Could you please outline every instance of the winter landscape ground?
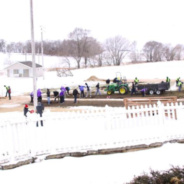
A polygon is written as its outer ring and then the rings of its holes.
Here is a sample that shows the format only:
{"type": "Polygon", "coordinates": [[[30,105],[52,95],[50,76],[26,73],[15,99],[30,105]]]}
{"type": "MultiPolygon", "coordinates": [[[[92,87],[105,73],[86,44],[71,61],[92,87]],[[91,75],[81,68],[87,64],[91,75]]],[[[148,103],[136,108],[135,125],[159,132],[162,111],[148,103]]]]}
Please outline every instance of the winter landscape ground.
{"type": "MultiPolygon", "coordinates": [[[[122,153],[110,155],[91,156],[78,158],[72,158],[70,157],[59,160],[51,160],[25,166],[11,170],[4,171],[0,171],[1,182],[9,184],[19,180],[19,184],[28,183],[28,184],[37,183],[48,183],[48,181],[57,184],[61,183],[70,184],[76,183],[85,184],[120,184],[131,181],[134,175],[138,175],[144,172],[149,172],[150,168],[157,170],[164,170],[168,169],[172,166],[183,165],[182,161],[183,155],[183,145],[175,143],[176,144],[167,144],[159,148],[148,150],[134,152],[122,153]],[[41,170],[44,176],[40,175],[41,170]]],[[[88,81],[89,85],[95,89],[96,82],[100,82],[101,86],[106,83],[100,79],[106,80],[108,78],[113,79],[117,72],[121,72],[122,76],[126,76],[128,81],[132,81],[136,77],[138,77],[140,81],[151,82],[163,81],[167,76],[171,78],[172,82],[171,90],[177,90],[174,81],[179,77],[184,81],[184,75],[183,71],[184,67],[184,61],[175,61],[171,62],[163,62],[117,66],[96,68],[78,69],[72,71],[74,77],[57,77],[56,71],[46,72],[44,81],[42,77],[37,78],[37,88],[43,89],[48,88],[52,89],[59,88],[62,86],[69,86],[73,88],[79,85],[82,85],[92,76],[98,77],[99,81],[88,81]]],[[[15,97],[20,96],[29,102],[29,94],[32,90],[33,86],[31,78],[7,78],[4,74],[0,78],[0,96],[4,96],[5,92],[3,86],[8,84],[12,89],[12,99],[15,97]]],[[[17,105],[23,109],[23,105],[20,98],[16,103],[9,102],[8,99],[0,99],[0,118],[6,116],[4,115],[11,117],[11,108],[17,105]],[[6,113],[1,114],[1,109],[6,109],[6,113]]],[[[48,67],[52,65],[50,63],[53,57],[48,58],[50,59],[45,59],[48,67]]],[[[15,111],[16,116],[22,116],[21,112],[15,111]]],[[[50,111],[48,106],[45,111],[50,111]]],[[[0,70],[4,69],[2,64],[0,70]]],[[[81,108],[80,105],[74,108],[81,108]]],[[[38,131],[41,131],[40,127],[38,131]]]]}

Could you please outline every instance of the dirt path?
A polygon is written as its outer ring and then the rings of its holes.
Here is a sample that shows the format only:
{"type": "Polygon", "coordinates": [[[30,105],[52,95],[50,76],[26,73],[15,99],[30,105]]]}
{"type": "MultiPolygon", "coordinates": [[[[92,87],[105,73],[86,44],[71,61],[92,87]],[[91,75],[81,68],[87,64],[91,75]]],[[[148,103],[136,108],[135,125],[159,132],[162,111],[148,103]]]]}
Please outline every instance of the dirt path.
{"type": "MultiPolygon", "coordinates": [[[[46,97],[43,97],[43,102],[44,106],[52,112],[57,112],[64,111],[68,109],[68,107],[73,108],[71,107],[86,106],[92,106],[103,107],[106,105],[114,107],[120,107],[124,106],[123,99],[124,98],[131,98],[130,94],[125,95],[113,94],[110,99],[107,99],[107,95],[104,94],[100,96],[94,96],[94,93],[93,96],[90,98],[79,98],[77,104],[74,104],[72,95],[71,95],[65,99],[67,100],[60,106],[60,104],[59,103],[54,101],[52,97],[51,100],[52,101],[51,105],[47,105],[46,101],[46,97]]],[[[33,109],[33,104],[30,103],[30,97],[28,96],[13,96],[11,100],[7,99],[9,98],[1,99],[0,100],[0,113],[7,112],[11,112],[18,111],[23,112],[23,108],[25,104],[28,104],[30,109],[33,109]]],[[[172,92],[166,92],[159,96],[176,96],[179,98],[184,98],[184,92],[180,92],[174,91],[176,92],[170,91],[172,92]]],[[[141,97],[141,95],[139,94],[135,97],[141,97]]],[[[158,95],[153,95],[153,97],[156,97],[158,95]]],[[[135,95],[133,96],[134,98],[135,96],[135,95]]]]}

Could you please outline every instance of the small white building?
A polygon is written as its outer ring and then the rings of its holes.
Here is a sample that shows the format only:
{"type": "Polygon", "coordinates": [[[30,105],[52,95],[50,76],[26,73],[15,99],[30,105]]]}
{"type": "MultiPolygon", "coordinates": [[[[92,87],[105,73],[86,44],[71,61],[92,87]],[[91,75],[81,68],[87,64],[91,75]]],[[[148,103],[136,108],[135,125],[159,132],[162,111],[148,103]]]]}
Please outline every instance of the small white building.
{"type": "MultiPolygon", "coordinates": [[[[33,77],[32,61],[25,61],[21,62],[17,62],[5,68],[6,71],[7,69],[7,77],[33,77]]],[[[37,64],[36,65],[36,76],[39,77],[43,76],[43,67],[41,65],[37,64]]]]}

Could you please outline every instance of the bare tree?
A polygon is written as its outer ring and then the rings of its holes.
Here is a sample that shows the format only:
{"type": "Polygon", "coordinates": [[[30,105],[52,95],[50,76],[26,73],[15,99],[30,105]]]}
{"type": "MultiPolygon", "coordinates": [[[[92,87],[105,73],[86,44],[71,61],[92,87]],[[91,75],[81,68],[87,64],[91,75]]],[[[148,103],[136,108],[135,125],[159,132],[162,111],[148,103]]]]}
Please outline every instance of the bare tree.
{"type": "Polygon", "coordinates": [[[6,44],[4,40],[2,38],[0,41],[0,52],[5,52],[5,44],[6,44]]]}
{"type": "Polygon", "coordinates": [[[164,52],[164,48],[162,43],[154,41],[150,41],[146,43],[143,48],[143,52],[144,52],[147,62],[161,61],[163,58],[164,53],[162,52],[164,52]]]}
{"type": "Polygon", "coordinates": [[[109,57],[110,57],[114,65],[120,65],[122,62],[124,58],[128,53],[131,49],[132,51],[132,43],[130,43],[130,41],[125,38],[124,38],[120,36],[115,36],[117,37],[111,38],[106,40],[105,45],[105,50],[109,53],[109,57]]]}
{"type": "Polygon", "coordinates": [[[98,43],[95,39],[91,37],[87,37],[86,42],[84,49],[84,54],[83,52],[84,56],[84,61],[85,67],[87,67],[87,63],[90,58],[92,58],[92,60],[96,59],[93,57],[100,54],[104,51],[103,50],[100,44],[101,43],[98,43]]]}
{"type": "Polygon", "coordinates": [[[184,50],[184,46],[180,44],[178,44],[174,47],[175,55],[175,59],[177,60],[181,60],[182,55],[184,50]]]}
{"type": "Polygon", "coordinates": [[[80,28],[75,28],[75,30],[69,34],[69,39],[71,40],[69,47],[70,45],[70,53],[72,57],[76,60],[78,68],[80,68],[80,63],[85,51],[84,50],[85,47],[87,42],[87,38],[90,31],[89,30],[85,30],[80,28]]]}

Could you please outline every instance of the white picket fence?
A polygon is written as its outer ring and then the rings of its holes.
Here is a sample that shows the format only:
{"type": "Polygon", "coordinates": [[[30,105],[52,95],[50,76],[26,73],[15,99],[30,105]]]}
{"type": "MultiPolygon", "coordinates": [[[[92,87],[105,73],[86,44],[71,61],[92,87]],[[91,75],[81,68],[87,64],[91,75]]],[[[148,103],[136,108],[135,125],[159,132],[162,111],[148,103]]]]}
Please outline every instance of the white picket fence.
{"type": "Polygon", "coordinates": [[[6,118],[0,115],[1,122],[0,123],[0,164],[17,161],[23,159],[43,154],[47,155],[65,152],[85,152],[91,150],[105,149],[109,148],[130,146],[134,145],[147,144],[167,141],[175,139],[184,139],[184,118],[183,120],[184,105],[180,104],[168,104],[165,106],[158,101],[158,105],[141,107],[137,108],[133,107],[127,110],[123,107],[119,108],[112,108],[107,106],[103,108],[86,109],[81,112],[70,112],[48,113],[43,114],[44,127],[36,127],[36,121],[41,119],[37,117],[31,117],[26,120],[23,118],[11,116],[6,118]]]}

